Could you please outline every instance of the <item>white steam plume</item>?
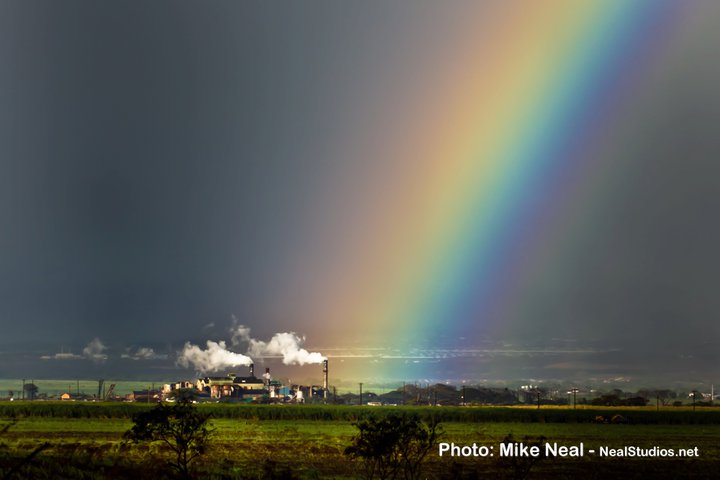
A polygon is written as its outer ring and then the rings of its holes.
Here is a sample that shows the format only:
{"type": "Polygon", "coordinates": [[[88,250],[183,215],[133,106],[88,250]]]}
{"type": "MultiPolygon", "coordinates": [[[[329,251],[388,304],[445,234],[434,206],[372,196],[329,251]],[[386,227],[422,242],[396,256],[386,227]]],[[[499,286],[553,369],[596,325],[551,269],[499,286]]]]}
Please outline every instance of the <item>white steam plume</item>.
{"type": "Polygon", "coordinates": [[[305,364],[318,364],[323,362],[327,358],[318,352],[310,352],[300,347],[304,339],[291,332],[284,333],[276,333],[268,343],[258,340],[250,339],[249,343],[248,354],[254,356],[282,355],[283,363],[287,365],[294,364],[304,365],[305,364]]]}
{"type": "Polygon", "coordinates": [[[107,360],[108,356],[103,353],[107,348],[101,341],[100,339],[96,337],[91,341],[88,344],[83,350],[83,355],[87,358],[95,362],[103,362],[107,360]]]}
{"type": "Polygon", "coordinates": [[[224,341],[215,342],[207,340],[207,349],[203,350],[199,346],[186,342],[182,351],[178,353],[178,358],[177,363],[186,368],[191,365],[197,370],[202,373],[216,371],[223,368],[233,366],[246,366],[252,363],[252,359],[244,355],[232,352],[227,349],[224,341]]]}
{"type": "Polygon", "coordinates": [[[231,335],[231,342],[233,346],[236,346],[243,342],[248,342],[252,341],[250,334],[250,328],[243,325],[235,325],[230,329],[231,335]]]}
{"type": "Polygon", "coordinates": [[[296,364],[300,365],[321,363],[327,358],[320,353],[316,352],[309,352],[301,346],[304,341],[304,337],[299,336],[293,332],[277,333],[273,336],[269,342],[253,339],[250,335],[250,328],[243,325],[235,324],[230,330],[233,345],[237,345],[242,342],[248,342],[248,347],[247,354],[252,357],[275,356],[281,356],[285,365],[296,364]]]}
{"type": "Polygon", "coordinates": [[[147,347],[139,347],[134,354],[128,348],[127,353],[121,354],[121,358],[127,359],[138,360],[150,360],[167,359],[168,355],[164,354],[159,354],[155,352],[153,348],[147,347]]]}
{"type": "Polygon", "coordinates": [[[42,355],[40,358],[43,360],[75,360],[84,359],[85,357],[71,353],[59,352],[61,353],[56,353],[52,355],[42,355]]]}

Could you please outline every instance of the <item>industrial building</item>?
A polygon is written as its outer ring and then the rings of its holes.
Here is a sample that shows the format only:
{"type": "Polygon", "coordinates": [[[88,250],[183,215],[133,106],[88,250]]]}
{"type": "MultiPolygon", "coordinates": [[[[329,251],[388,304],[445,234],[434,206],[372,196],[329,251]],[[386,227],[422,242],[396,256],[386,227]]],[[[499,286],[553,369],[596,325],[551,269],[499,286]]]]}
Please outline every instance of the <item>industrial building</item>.
{"type": "Polygon", "coordinates": [[[303,403],[309,398],[328,399],[328,360],[323,361],[323,386],[284,385],[271,377],[270,369],[266,368],[262,377],[255,376],[254,363],[249,366],[248,376],[239,376],[235,373],[230,373],[225,376],[210,376],[199,378],[194,382],[184,381],[164,385],[162,392],[162,398],[167,399],[172,397],[175,391],[183,390],[191,390],[193,395],[199,400],[247,402],[258,401],[303,403]]]}

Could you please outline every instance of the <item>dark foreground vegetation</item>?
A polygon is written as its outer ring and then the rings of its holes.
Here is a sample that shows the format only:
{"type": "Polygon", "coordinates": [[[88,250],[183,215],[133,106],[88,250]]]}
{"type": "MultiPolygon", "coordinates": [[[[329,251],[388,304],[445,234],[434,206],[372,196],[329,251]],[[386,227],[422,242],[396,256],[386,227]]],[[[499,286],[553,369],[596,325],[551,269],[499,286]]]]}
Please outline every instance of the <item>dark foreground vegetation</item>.
{"type": "Polygon", "coordinates": [[[505,407],[348,407],[311,405],[200,405],[189,409],[200,429],[207,427],[208,434],[185,470],[177,467],[178,453],[169,443],[153,435],[153,429],[177,418],[178,412],[156,415],[147,413],[166,407],[134,404],[0,402],[0,426],[10,425],[0,436],[0,478],[67,479],[179,478],[240,479],[404,478],[468,479],[481,478],[716,478],[720,461],[720,410],[709,408],[690,409],[598,408],[594,409],[505,407]],[[541,445],[549,441],[571,446],[583,442],[585,449],[631,446],[682,449],[698,447],[698,458],[612,458],[593,456],[550,458],[451,457],[438,455],[437,442],[495,446],[507,441],[541,445]],[[409,452],[417,452],[419,461],[409,466],[405,464],[409,452]],[[146,429],[136,429],[137,439],[129,435],[144,417],[146,429]]]}
{"type": "MultiPolygon", "coordinates": [[[[437,419],[442,422],[455,422],[586,423],[597,423],[598,417],[610,419],[620,412],[630,424],[720,424],[720,408],[667,407],[657,410],[653,407],[642,407],[636,408],[585,406],[575,409],[571,407],[544,407],[540,409],[529,407],[383,407],[323,405],[246,405],[205,403],[197,405],[198,410],[218,419],[269,420],[310,420],[354,422],[372,416],[381,417],[400,411],[413,413],[424,419],[437,419]]],[[[154,404],[137,403],[69,402],[0,402],[0,418],[21,418],[25,417],[123,419],[129,419],[138,413],[154,408],[154,404]]]]}

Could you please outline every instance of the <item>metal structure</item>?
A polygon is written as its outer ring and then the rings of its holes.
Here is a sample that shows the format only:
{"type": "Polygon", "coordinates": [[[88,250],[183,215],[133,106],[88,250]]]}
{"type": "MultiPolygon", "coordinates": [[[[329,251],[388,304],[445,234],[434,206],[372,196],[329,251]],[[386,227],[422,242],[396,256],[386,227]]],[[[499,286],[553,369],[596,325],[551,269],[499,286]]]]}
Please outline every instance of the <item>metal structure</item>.
{"type": "Polygon", "coordinates": [[[111,384],[109,388],[104,396],[104,400],[108,400],[114,392],[114,391],[116,384],[111,384]]]}
{"type": "Polygon", "coordinates": [[[323,362],[323,396],[324,400],[327,400],[328,396],[328,392],[329,388],[328,383],[328,361],[326,358],[323,362]]]}

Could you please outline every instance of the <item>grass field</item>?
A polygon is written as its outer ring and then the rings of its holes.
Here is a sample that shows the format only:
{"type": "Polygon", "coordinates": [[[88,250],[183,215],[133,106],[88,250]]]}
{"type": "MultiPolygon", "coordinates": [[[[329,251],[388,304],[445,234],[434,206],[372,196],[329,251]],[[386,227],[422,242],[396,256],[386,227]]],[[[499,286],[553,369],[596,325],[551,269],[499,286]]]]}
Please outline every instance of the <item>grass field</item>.
{"type": "MultiPolygon", "coordinates": [[[[516,478],[517,466],[497,455],[500,442],[510,433],[516,441],[543,436],[550,442],[573,445],[583,442],[586,451],[606,446],[617,448],[634,445],[646,448],[656,446],[676,449],[698,447],[699,458],[608,458],[587,454],[583,457],[543,459],[532,468],[529,478],[716,478],[720,464],[720,424],[710,421],[703,423],[679,423],[677,417],[655,423],[603,424],[584,422],[548,422],[547,418],[562,418],[556,409],[543,409],[547,414],[543,421],[527,421],[528,409],[510,409],[523,421],[512,421],[505,408],[501,417],[511,421],[444,421],[442,441],[459,445],[486,445],[495,447],[495,456],[484,458],[453,458],[432,452],[423,472],[426,478],[516,478]]],[[[348,460],[343,453],[356,431],[351,421],[334,419],[336,410],[328,407],[327,419],[262,419],[251,406],[217,406],[247,413],[236,418],[216,418],[212,421],[215,431],[211,448],[197,466],[199,478],[356,478],[359,466],[348,460]]],[[[19,458],[43,442],[51,443],[23,472],[28,478],[162,478],[166,471],[163,450],[159,445],[128,445],[123,442],[122,435],[132,424],[131,418],[49,416],[32,415],[20,418],[0,439],[10,457],[19,458]]],[[[356,408],[355,412],[378,415],[387,411],[424,413],[426,409],[408,408],[356,408]]],[[[651,412],[635,409],[613,409],[630,420],[639,412],[651,412]]],[[[305,408],[298,406],[285,410],[299,417],[305,408]]],[[[433,410],[452,419],[454,412],[443,408],[433,410]]],[[[492,418],[493,407],[475,409],[492,418]]],[[[688,416],[702,412],[685,412],[688,416]]]]}
{"type": "MultiPolygon", "coordinates": [[[[50,396],[58,396],[63,393],[68,392],[74,395],[78,392],[85,395],[96,395],[98,391],[98,382],[91,380],[61,380],[39,379],[26,379],[26,383],[34,383],[38,388],[38,393],[50,396]]],[[[157,388],[162,387],[162,382],[134,381],[112,381],[108,380],[105,384],[105,391],[109,389],[110,385],[115,384],[114,394],[123,396],[137,390],[143,390],[154,387],[157,388]]],[[[23,384],[21,379],[0,379],[0,398],[6,398],[11,390],[16,399],[20,399],[23,384]]]]}

